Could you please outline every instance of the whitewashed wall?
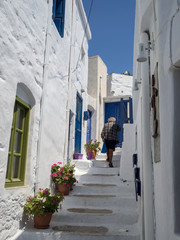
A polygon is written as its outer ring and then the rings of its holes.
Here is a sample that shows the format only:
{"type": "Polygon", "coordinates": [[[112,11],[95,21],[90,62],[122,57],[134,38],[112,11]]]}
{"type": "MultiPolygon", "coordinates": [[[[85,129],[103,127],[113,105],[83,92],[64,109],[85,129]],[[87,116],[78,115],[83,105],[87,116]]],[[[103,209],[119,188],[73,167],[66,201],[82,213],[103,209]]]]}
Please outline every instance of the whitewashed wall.
{"type": "MultiPolygon", "coordinates": [[[[24,225],[23,210],[22,205],[27,197],[40,187],[50,187],[50,168],[52,163],[59,161],[65,162],[64,158],[67,144],[65,145],[66,141],[67,113],[67,107],[68,105],[75,114],[76,109],[75,100],[77,91],[81,94],[81,88],[85,88],[85,93],[82,94],[83,100],[83,110],[87,108],[87,94],[88,42],[91,34],[88,26],[83,45],[85,58],[78,60],[86,23],[86,19],[81,0],[75,1],[73,11],[73,30],[71,25],[72,9],[72,1],[66,1],[64,38],[61,38],[56,28],[52,19],[52,1],[36,0],[29,1],[27,0],[22,1],[19,0],[15,1],[1,1],[0,6],[0,14],[1,18],[0,25],[0,53],[1,57],[0,66],[0,100],[1,104],[0,117],[0,207],[0,222],[1,226],[0,233],[0,239],[8,239],[16,233],[18,229],[24,225]],[[28,140],[28,148],[26,164],[25,186],[13,188],[4,188],[7,163],[9,144],[15,99],[16,95],[31,105],[30,124],[28,140]],[[70,40],[72,44],[71,55],[70,54],[70,40]],[[68,70],[70,65],[70,79],[68,70]],[[78,61],[78,68],[75,67],[78,61]],[[72,81],[71,85],[67,83],[72,81]]],[[[83,122],[82,145],[85,143],[85,131],[86,127],[83,122]]],[[[70,151],[73,152],[74,146],[73,144],[70,151]]],[[[72,138],[73,140],[74,131],[72,131],[72,138]]],[[[72,130],[76,127],[73,125],[72,130]]]]}
{"type": "Polygon", "coordinates": [[[133,92],[134,102],[134,107],[135,125],[137,125],[139,139],[141,143],[138,148],[138,156],[142,156],[142,161],[138,162],[142,173],[142,197],[138,199],[141,207],[141,219],[142,227],[141,231],[142,239],[159,239],[174,239],[172,240],[180,239],[179,235],[180,231],[180,216],[179,199],[180,201],[179,187],[180,181],[178,171],[179,167],[179,161],[180,153],[178,144],[180,137],[180,131],[179,127],[180,115],[178,110],[179,106],[179,93],[180,86],[179,82],[180,74],[179,66],[180,52],[178,41],[180,37],[179,27],[179,19],[180,13],[177,0],[169,1],[160,0],[156,1],[145,0],[147,1],[136,0],[136,15],[134,45],[134,67],[133,71],[134,79],[143,80],[139,87],[139,91],[133,92]],[[153,123],[150,102],[152,75],[155,71],[155,66],[158,61],[158,67],[160,119],[160,162],[154,163],[154,140],[152,136],[153,123]],[[150,51],[150,66],[148,62],[142,63],[137,63],[138,49],[138,43],[143,42],[147,45],[148,38],[155,41],[155,49],[150,51]]]}
{"type": "Polygon", "coordinates": [[[132,92],[133,78],[132,76],[124,75],[123,74],[111,73],[112,74],[108,74],[107,81],[107,95],[110,96],[128,96],[126,95],[132,96],[132,92]]]}

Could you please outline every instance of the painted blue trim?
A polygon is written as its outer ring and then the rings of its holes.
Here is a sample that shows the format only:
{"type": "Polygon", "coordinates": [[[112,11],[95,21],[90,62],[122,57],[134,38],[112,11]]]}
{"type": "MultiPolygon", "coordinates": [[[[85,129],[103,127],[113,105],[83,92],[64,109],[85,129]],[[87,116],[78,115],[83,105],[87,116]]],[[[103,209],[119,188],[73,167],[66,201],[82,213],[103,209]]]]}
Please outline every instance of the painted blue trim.
{"type": "Polygon", "coordinates": [[[119,140],[119,144],[116,146],[122,147],[123,137],[123,124],[126,123],[133,123],[133,119],[132,112],[133,112],[132,107],[132,98],[126,99],[125,101],[122,97],[119,102],[115,102],[105,103],[105,123],[107,122],[109,117],[115,117],[116,119],[117,124],[121,127],[121,131],[118,134],[119,140]],[[128,109],[129,109],[129,113],[128,114],[128,109]],[[129,108],[128,107],[129,105],[129,108]]]}
{"type": "Polygon", "coordinates": [[[129,104],[130,118],[130,123],[133,123],[133,107],[132,98],[129,98],[129,104]]]}
{"type": "Polygon", "coordinates": [[[53,13],[52,17],[53,19],[57,29],[61,37],[64,37],[64,28],[65,16],[64,18],[65,14],[65,0],[53,0],[53,13]]]}
{"type": "Polygon", "coordinates": [[[87,129],[86,142],[88,142],[91,138],[91,121],[92,113],[89,109],[88,111],[88,116],[87,125],[87,129]]]}
{"type": "Polygon", "coordinates": [[[81,141],[82,125],[82,112],[83,100],[79,93],[77,91],[76,100],[76,112],[75,129],[75,152],[80,153],[81,151],[81,141]],[[80,110],[79,108],[80,106],[80,110]]]}

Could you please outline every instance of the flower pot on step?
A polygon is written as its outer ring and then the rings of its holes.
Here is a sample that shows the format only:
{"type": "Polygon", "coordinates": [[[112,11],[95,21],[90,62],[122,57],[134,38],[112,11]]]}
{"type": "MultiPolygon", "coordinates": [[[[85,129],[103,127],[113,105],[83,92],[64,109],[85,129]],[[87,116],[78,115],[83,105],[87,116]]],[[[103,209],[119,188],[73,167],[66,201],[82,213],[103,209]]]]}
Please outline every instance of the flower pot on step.
{"type": "Polygon", "coordinates": [[[82,159],[83,158],[83,154],[79,153],[74,153],[73,155],[73,159],[82,159]]]}
{"type": "Polygon", "coordinates": [[[87,152],[87,158],[88,160],[92,160],[93,156],[93,152],[87,152]]]}
{"type": "Polygon", "coordinates": [[[96,151],[93,150],[92,152],[93,154],[92,159],[95,160],[96,158],[96,151]]]}
{"type": "Polygon", "coordinates": [[[58,191],[63,194],[65,195],[69,195],[70,188],[65,184],[57,184],[58,191]]]}
{"type": "Polygon", "coordinates": [[[34,216],[34,227],[40,229],[45,229],[49,228],[49,226],[52,216],[53,213],[49,212],[50,213],[45,213],[45,216],[37,215],[39,216],[34,216]]]}

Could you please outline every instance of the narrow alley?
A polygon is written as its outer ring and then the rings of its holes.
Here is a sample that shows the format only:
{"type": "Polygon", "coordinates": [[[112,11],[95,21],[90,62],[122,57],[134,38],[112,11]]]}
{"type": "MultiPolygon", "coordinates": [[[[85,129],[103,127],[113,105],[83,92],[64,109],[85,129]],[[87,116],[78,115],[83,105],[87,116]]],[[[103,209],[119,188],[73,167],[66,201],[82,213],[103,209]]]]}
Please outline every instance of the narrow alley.
{"type": "Polygon", "coordinates": [[[105,154],[101,154],[96,158],[98,159],[93,161],[83,160],[76,160],[76,176],[78,180],[78,183],[71,192],[69,196],[66,196],[61,209],[55,214],[53,216],[49,230],[40,230],[34,229],[32,224],[29,226],[17,240],[46,239],[83,240],[139,240],[138,219],[137,203],[135,197],[134,184],[135,183],[120,179],[119,172],[121,150],[116,150],[113,160],[114,168],[107,167],[108,164],[105,159],[105,154]]]}

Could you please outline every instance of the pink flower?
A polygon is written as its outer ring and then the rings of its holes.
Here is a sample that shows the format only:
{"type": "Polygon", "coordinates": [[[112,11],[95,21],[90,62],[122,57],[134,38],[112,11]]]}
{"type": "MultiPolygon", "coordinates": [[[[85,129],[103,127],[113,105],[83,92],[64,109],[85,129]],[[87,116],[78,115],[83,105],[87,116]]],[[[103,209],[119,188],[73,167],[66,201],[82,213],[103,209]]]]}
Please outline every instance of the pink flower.
{"type": "Polygon", "coordinates": [[[68,180],[68,177],[64,177],[65,180],[68,180]]]}
{"type": "Polygon", "coordinates": [[[60,170],[63,171],[64,171],[64,170],[63,166],[60,170]]]}
{"type": "Polygon", "coordinates": [[[69,173],[67,173],[67,175],[72,175],[69,173]]]}
{"type": "Polygon", "coordinates": [[[51,167],[57,166],[57,164],[53,164],[51,167]]]}
{"type": "Polygon", "coordinates": [[[31,201],[32,201],[32,197],[29,197],[28,200],[31,201]]]}
{"type": "Polygon", "coordinates": [[[59,174],[60,177],[62,177],[62,174],[59,174]]]}
{"type": "Polygon", "coordinates": [[[54,174],[50,174],[51,178],[53,175],[54,174]]]}
{"type": "Polygon", "coordinates": [[[62,162],[58,162],[58,164],[62,164],[62,162]]]}
{"type": "Polygon", "coordinates": [[[43,190],[44,195],[45,194],[49,193],[48,190],[43,190]]]}
{"type": "Polygon", "coordinates": [[[64,196],[64,193],[62,193],[62,196],[64,196]]]}
{"type": "Polygon", "coordinates": [[[67,187],[70,188],[71,188],[71,184],[67,184],[67,187]]]}
{"type": "Polygon", "coordinates": [[[53,177],[57,177],[58,176],[55,172],[53,175],[53,177]]]}

